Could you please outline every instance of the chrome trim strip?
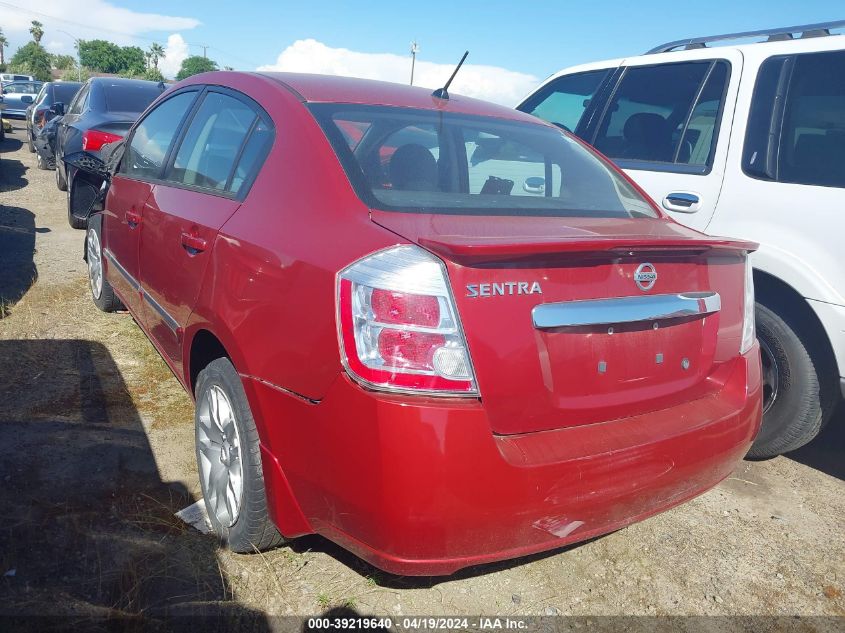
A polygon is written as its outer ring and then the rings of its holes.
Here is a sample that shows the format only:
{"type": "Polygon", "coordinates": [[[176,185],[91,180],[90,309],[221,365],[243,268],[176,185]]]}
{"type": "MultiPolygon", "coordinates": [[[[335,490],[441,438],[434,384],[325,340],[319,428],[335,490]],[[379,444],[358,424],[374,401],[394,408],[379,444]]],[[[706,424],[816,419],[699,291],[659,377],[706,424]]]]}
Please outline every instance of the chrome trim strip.
{"type": "Polygon", "coordinates": [[[542,304],[535,306],[532,311],[533,326],[538,329],[549,329],[597,325],[608,325],[708,315],[717,312],[721,309],[720,295],[716,292],[687,292],[689,293],[636,296],[542,304]]]}
{"type": "Polygon", "coordinates": [[[167,327],[176,335],[178,334],[179,326],[178,322],[154,299],[145,291],[142,291],[143,298],[161,317],[167,327]]]}
{"type": "Polygon", "coordinates": [[[109,260],[127,281],[134,290],[138,291],[141,289],[140,284],[119,262],[114,256],[109,249],[105,248],[104,247],[103,252],[109,260]]]}

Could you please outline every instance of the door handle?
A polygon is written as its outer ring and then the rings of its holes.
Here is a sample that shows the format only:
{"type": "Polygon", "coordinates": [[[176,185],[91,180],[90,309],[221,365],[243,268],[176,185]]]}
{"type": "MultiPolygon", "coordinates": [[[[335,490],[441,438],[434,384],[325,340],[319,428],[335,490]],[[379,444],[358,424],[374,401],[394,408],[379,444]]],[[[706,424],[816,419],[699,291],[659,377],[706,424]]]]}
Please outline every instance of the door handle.
{"type": "Polygon", "coordinates": [[[662,202],[664,208],[668,210],[683,213],[696,213],[700,208],[700,199],[698,195],[690,192],[674,192],[666,195],[662,202]]]}
{"type": "Polygon", "coordinates": [[[207,241],[200,237],[187,232],[181,232],[181,245],[187,250],[189,254],[193,255],[197,253],[202,252],[207,249],[207,241]]]}
{"type": "Polygon", "coordinates": [[[130,210],[125,213],[125,219],[127,224],[130,229],[136,228],[141,221],[141,215],[134,210],[130,210]]]}

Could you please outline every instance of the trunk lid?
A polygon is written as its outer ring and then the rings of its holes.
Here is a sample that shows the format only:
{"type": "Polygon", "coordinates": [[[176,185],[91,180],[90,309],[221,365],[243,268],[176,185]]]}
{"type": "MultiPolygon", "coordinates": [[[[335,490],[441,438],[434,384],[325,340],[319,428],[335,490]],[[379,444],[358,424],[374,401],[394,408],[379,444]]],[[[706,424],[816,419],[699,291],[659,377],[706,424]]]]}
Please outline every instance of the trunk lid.
{"type": "Polygon", "coordinates": [[[517,434],[599,422],[659,410],[710,394],[721,387],[739,354],[743,313],[744,254],[757,246],[751,243],[707,237],[667,219],[562,218],[438,215],[372,211],[373,221],[439,255],[445,262],[472,359],[481,398],[495,434],[517,434]]]}

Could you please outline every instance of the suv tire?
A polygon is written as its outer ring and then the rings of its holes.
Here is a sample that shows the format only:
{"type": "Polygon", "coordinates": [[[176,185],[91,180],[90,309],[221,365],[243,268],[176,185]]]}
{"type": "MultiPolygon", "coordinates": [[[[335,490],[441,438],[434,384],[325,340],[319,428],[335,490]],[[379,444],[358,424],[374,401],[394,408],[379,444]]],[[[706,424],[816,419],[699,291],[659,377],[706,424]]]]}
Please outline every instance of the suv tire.
{"type": "MultiPolygon", "coordinates": [[[[61,191],[67,191],[68,187],[67,182],[61,172],[61,170],[59,167],[59,160],[57,156],[56,163],[56,167],[55,174],[56,184],[57,188],[61,191]]],[[[82,228],[81,226],[77,228],[82,228]]]]}
{"type": "Polygon", "coordinates": [[[763,367],[765,409],[761,429],[748,454],[749,458],[768,458],[797,449],[811,441],[818,434],[830,417],[836,402],[837,386],[829,377],[839,377],[822,348],[801,324],[799,319],[785,311],[780,315],[764,305],[756,303],[757,336],[760,342],[763,367]]]}
{"type": "Polygon", "coordinates": [[[228,358],[218,358],[205,367],[197,377],[195,415],[196,453],[199,476],[209,518],[218,538],[233,551],[243,553],[265,550],[283,543],[284,539],[269,518],[258,433],[239,375],[228,358]],[[240,486],[232,468],[239,471],[240,486]],[[221,477],[226,481],[220,486],[221,477]],[[233,493],[229,497],[230,484],[233,493]]]}

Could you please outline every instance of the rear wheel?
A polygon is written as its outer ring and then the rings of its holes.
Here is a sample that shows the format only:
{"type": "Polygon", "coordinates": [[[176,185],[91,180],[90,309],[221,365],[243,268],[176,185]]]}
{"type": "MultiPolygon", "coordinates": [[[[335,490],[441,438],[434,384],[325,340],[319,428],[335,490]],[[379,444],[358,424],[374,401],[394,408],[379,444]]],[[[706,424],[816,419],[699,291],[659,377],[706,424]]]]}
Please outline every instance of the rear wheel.
{"type": "Polygon", "coordinates": [[[33,141],[32,133],[31,130],[27,129],[27,141],[28,149],[30,153],[35,153],[35,147],[33,141]]]}
{"type": "Polygon", "coordinates": [[[243,553],[263,550],[281,544],[284,540],[269,518],[258,434],[240,378],[232,364],[227,358],[220,358],[213,361],[200,372],[197,380],[195,420],[196,440],[196,454],[200,481],[208,515],[218,537],[234,551],[243,553]]]}
{"type": "MultiPolygon", "coordinates": [[[[67,191],[67,182],[61,172],[58,162],[59,162],[57,156],[55,175],[57,188],[61,191],[67,191]]],[[[81,227],[73,227],[76,228],[83,228],[81,227]]]]}
{"type": "Polygon", "coordinates": [[[763,374],[763,404],[764,410],[762,427],[748,455],[753,458],[768,458],[797,449],[812,440],[830,418],[837,399],[837,374],[822,345],[815,339],[810,328],[797,317],[785,311],[781,314],[757,302],[756,309],[757,336],[760,343],[763,374]]]}
{"type": "Polygon", "coordinates": [[[42,155],[39,152],[36,156],[36,160],[37,168],[41,170],[49,170],[50,168],[48,161],[44,159],[42,155]]]}
{"type": "Polygon", "coordinates": [[[102,222],[102,216],[98,214],[90,218],[86,235],[86,258],[88,266],[88,278],[94,304],[103,312],[113,312],[123,307],[110,284],[105,277],[103,263],[103,254],[101,238],[102,222]]]}
{"type": "Polygon", "coordinates": [[[71,227],[77,229],[83,229],[87,227],[87,222],[88,212],[91,207],[88,200],[89,188],[87,183],[80,183],[77,178],[72,177],[67,188],[67,203],[68,221],[71,227]],[[85,216],[77,215],[79,210],[85,210],[85,216]]]}

